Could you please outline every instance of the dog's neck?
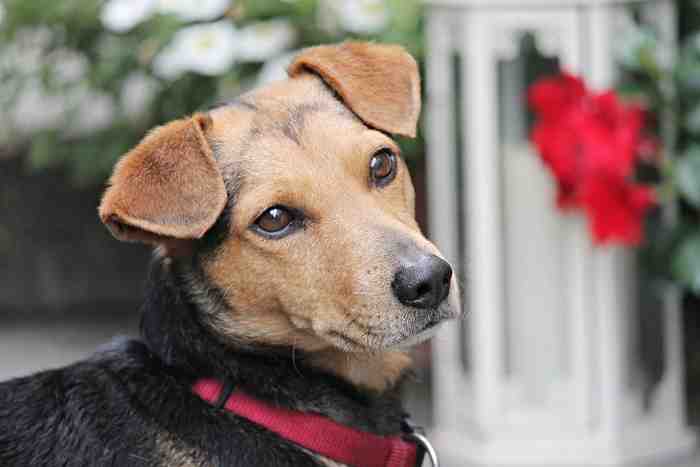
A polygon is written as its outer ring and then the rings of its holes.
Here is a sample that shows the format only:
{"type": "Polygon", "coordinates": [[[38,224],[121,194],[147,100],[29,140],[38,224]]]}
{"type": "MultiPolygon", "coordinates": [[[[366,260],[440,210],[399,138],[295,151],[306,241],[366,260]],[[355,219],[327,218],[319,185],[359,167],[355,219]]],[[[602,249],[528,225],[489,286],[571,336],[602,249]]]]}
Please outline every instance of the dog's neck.
{"type": "Polygon", "coordinates": [[[307,359],[311,365],[336,375],[345,380],[357,386],[380,392],[384,391],[396,385],[411,364],[411,359],[405,352],[393,351],[369,354],[351,354],[335,349],[329,349],[309,355],[307,359]]]}
{"type": "Polygon", "coordinates": [[[180,275],[175,267],[157,259],[152,266],[151,278],[141,324],[143,337],[150,349],[186,380],[202,377],[213,377],[231,382],[257,397],[274,401],[291,409],[320,412],[342,423],[382,434],[396,433],[399,429],[403,413],[399,396],[400,380],[409,361],[403,353],[376,355],[372,358],[353,356],[335,351],[306,355],[284,348],[225,343],[201,321],[199,312],[187,293],[186,279],[180,275]],[[394,368],[394,374],[387,378],[387,368],[394,368]]]}

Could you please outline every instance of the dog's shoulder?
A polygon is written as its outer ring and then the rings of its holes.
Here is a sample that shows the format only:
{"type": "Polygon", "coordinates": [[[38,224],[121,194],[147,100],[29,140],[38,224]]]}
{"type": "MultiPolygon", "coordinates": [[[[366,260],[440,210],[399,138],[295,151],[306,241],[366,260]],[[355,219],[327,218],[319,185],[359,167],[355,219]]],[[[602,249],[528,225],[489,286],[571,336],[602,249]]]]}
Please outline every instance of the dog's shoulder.
{"type": "Polygon", "coordinates": [[[147,451],[148,438],[146,426],[138,412],[133,410],[128,392],[120,388],[115,370],[137,372],[146,350],[137,342],[123,340],[97,353],[93,357],[62,368],[50,370],[0,383],[0,464],[4,466],[45,465],[103,465],[108,458],[123,461],[123,465],[155,465],[140,458],[139,451],[147,451]],[[131,453],[126,453],[122,447],[128,444],[135,444],[131,453]]]}
{"type": "Polygon", "coordinates": [[[0,383],[0,463],[3,467],[68,465],[79,466],[126,465],[135,467],[175,466],[186,467],[279,465],[284,466],[319,466],[312,457],[285,441],[245,420],[218,412],[191,392],[187,384],[177,375],[170,374],[144,344],[135,340],[121,339],[101,348],[90,358],[66,367],[42,372],[0,383]]]}

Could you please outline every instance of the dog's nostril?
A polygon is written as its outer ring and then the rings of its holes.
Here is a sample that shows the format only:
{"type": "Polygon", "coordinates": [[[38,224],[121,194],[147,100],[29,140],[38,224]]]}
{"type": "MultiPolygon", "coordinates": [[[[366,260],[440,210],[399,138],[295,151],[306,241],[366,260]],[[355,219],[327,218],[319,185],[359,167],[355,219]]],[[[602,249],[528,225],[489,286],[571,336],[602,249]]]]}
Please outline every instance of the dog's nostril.
{"type": "Polygon", "coordinates": [[[424,295],[430,293],[431,286],[427,283],[423,283],[419,285],[419,286],[416,290],[416,292],[417,298],[424,295]]]}
{"type": "Polygon", "coordinates": [[[432,308],[437,306],[446,298],[449,293],[452,270],[448,263],[435,255],[424,255],[414,262],[402,265],[396,273],[392,285],[393,293],[402,304],[416,308],[432,308]]]}

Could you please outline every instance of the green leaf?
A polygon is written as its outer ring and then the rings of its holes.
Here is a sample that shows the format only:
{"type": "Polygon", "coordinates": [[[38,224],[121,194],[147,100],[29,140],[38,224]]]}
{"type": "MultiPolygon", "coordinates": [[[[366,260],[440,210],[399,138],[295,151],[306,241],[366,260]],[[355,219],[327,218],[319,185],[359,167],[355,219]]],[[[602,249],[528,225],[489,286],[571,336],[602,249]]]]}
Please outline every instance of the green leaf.
{"type": "Polygon", "coordinates": [[[700,103],[698,103],[685,115],[684,122],[685,127],[691,132],[695,134],[700,134],[700,103]]]}
{"type": "Polygon", "coordinates": [[[640,95],[643,96],[647,90],[641,83],[637,81],[629,80],[616,85],[616,89],[621,96],[626,99],[631,98],[635,98],[640,95]]]}
{"type": "Polygon", "coordinates": [[[685,90],[693,92],[700,90],[700,64],[696,63],[686,63],[679,65],[677,72],[679,83],[685,90]]]}
{"type": "Polygon", "coordinates": [[[661,209],[655,209],[650,211],[644,220],[644,239],[639,252],[640,266],[645,273],[656,280],[667,280],[671,278],[669,259],[677,246],[678,240],[686,231],[681,231],[681,226],[677,224],[672,225],[664,220],[664,217],[661,209]]]}
{"type": "Polygon", "coordinates": [[[694,232],[689,234],[682,240],[671,261],[671,270],[673,275],[676,279],[696,293],[700,293],[700,232],[696,229],[694,232]]]}
{"type": "Polygon", "coordinates": [[[678,161],[675,167],[674,176],[676,184],[683,198],[692,205],[696,207],[700,207],[700,146],[696,145],[690,147],[678,161]]]}

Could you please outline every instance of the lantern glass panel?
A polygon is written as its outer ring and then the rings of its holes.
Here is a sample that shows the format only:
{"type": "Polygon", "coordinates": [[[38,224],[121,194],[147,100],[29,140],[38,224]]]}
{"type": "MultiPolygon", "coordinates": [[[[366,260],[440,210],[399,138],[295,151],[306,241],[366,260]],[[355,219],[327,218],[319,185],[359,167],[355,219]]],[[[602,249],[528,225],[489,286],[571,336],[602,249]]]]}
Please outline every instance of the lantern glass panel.
{"type": "Polygon", "coordinates": [[[528,137],[533,121],[526,99],[528,87],[539,78],[557,73],[560,65],[554,54],[544,55],[552,48],[545,39],[533,33],[513,31],[512,45],[504,47],[497,56],[496,69],[498,80],[498,131],[501,183],[502,241],[504,256],[504,333],[505,377],[508,382],[508,407],[537,407],[566,406],[567,400],[560,400],[569,374],[567,295],[566,281],[567,273],[567,250],[565,216],[557,209],[554,182],[530,144],[528,137]]]}

